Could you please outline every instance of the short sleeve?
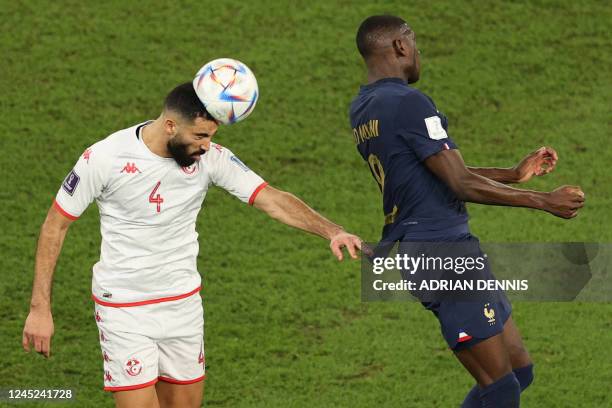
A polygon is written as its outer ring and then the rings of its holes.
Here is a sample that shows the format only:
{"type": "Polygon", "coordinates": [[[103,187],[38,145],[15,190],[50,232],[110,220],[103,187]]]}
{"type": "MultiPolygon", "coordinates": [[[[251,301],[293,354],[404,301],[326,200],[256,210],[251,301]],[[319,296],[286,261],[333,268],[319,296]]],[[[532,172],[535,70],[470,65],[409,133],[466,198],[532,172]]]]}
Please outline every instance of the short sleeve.
{"type": "Polygon", "coordinates": [[[214,160],[213,171],[211,174],[211,179],[214,184],[224,189],[242,201],[252,205],[257,195],[267,184],[262,178],[248,167],[236,156],[227,148],[214,145],[211,148],[218,157],[214,160]]]}
{"type": "Polygon", "coordinates": [[[101,153],[95,145],[85,150],[73,168],[68,174],[64,180],[56,196],[54,204],[55,208],[68,218],[75,220],[85,211],[88,206],[95,198],[99,197],[104,187],[110,164],[105,158],[101,157],[101,153]]]}
{"type": "Polygon", "coordinates": [[[448,137],[447,130],[447,123],[446,119],[436,108],[432,101],[426,96],[419,92],[414,92],[402,98],[399,104],[396,121],[399,125],[399,135],[408,146],[412,149],[419,160],[423,161],[430,156],[443,150],[456,149],[457,145],[448,137]]]}

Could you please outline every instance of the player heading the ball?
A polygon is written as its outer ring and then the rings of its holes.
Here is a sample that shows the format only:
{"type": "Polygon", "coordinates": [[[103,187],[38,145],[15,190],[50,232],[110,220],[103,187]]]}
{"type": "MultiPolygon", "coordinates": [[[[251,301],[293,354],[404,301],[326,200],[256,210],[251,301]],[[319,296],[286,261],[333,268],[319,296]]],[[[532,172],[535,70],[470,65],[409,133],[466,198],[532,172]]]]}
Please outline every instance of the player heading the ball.
{"type": "MultiPolygon", "coordinates": [[[[192,81],[175,87],[167,96],[160,116],[115,132],[86,149],[63,182],[42,226],[38,243],[30,311],[24,326],[22,344],[28,352],[32,346],[39,353],[49,357],[54,329],[51,305],[51,292],[54,269],[69,227],[94,200],[99,208],[102,240],[100,258],[93,268],[92,293],[102,355],[104,389],[113,392],[117,407],[154,406],[177,407],[201,407],[205,369],[201,278],[196,266],[199,247],[196,219],[209,188],[216,186],[226,190],[241,201],[263,211],[276,220],[327,239],[333,255],[342,261],[344,248],[356,259],[362,240],[325,218],[292,194],[273,188],[226,147],[214,142],[221,119],[213,117],[196,95],[192,81]]],[[[235,120],[246,117],[247,108],[235,120]]]]}

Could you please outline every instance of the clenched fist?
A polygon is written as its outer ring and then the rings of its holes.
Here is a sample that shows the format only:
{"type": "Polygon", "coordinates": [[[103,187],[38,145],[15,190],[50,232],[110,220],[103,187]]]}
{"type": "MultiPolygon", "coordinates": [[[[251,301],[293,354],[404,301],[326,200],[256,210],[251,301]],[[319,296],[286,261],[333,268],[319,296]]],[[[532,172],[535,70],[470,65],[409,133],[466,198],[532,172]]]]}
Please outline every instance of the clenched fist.
{"type": "Polygon", "coordinates": [[[548,194],[544,210],[545,210],[556,216],[567,219],[575,217],[577,215],[577,211],[584,206],[585,198],[584,192],[577,186],[561,186],[548,194]]]}

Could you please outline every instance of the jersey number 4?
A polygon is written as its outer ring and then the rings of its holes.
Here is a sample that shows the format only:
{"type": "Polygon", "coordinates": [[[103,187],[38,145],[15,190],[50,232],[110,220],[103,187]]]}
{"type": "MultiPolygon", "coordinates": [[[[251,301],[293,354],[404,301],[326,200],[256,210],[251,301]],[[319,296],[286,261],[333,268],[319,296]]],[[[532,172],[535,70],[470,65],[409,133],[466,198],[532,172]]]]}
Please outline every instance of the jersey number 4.
{"type": "Polygon", "coordinates": [[[151,193],[150,192],[149,198],[149,202],[157,204],[157,213],[160,213],[161,209],[161,205],[164,201],[160,194],[156,194],[159,187],[160,187],[161,181],[158,181],[151,193]]]}

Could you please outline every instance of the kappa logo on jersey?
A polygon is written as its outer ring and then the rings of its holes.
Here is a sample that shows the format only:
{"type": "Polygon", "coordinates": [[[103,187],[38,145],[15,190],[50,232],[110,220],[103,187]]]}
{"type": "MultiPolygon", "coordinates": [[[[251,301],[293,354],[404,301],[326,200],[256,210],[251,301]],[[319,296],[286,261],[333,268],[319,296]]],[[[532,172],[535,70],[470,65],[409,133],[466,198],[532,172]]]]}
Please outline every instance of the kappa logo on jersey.
{"type": "Polygon", "coordinates": [[[484,307],[484,315],[487,319],[488,317],[488,322],[490,325],[490,326],[494,325],[496,321],[495,316],[495,310],[492,308],[489,309],[489,303],[486,303],[484,307]]]}
{"type": "Polygon", "coordinates": [[[222,152],[223,148],[222,146],[218,144],[214,144],[213,146],[217,151],[222,152]]]}
{"type": "Polygon", "coordinates": [[[105,371],[105,377],[104,377],[106,382],[112,382],[113,380],[113,378],[109,371],[105,371]]]}
{"type": "Polygon", "coordinates": [[[73,168],[64,181],[62,185],[63,189],[71,196],[72,196],[78,185],[80,180],[80,178],[77,174],[73,168]]]}
{"type": "Polygon", "coordinates": [[[205,360],[204,358],[204,354],[201,350],[198,357],[198,364],[204,364],[205,360]]]}
{"type": "Polygon", "coordinates": [[[104,332],[100,331],[100,341],[105,342],[106,342],[107,339],[106,338],[104,334],[104,332]]]}
{"type": "Polygon", "coordinates": [[[131,376],[135,376],[139,375],[142,371],[143,367],[143,365],[139,360],[134,358],[130,358],[126,363],[125,365],[127,374],[131,376]]]}
{"type": "Polygon", "coordinates": [[[233,162],[244,171],[247,172],[251,170],[239,159],[235,156],[231,156],[230,160],[233,162]]]}
{"type": "Polygon", "coordinates": [[[83,159],[87,161],[87,163],[89,163],[89,159],[92,152],[91,148],[87,148],[83,153],[82,155],[83,159]]]}
{"type": "Polygon", "coordinates": [[[103,358],[105,362],[111,362],[112,360],[112,358],[111,360],[109,356],[104,350],[103,353],[103,358]]]}
{"type": "Polygon", "coordinates": [[[98,311],[96,311],[95,314],[95,319],[97,322],[101,322],[103,321],[98,311]]]}
{"type": "Polygon", "coordinates": [[[141,173],[141,172],[133,161],[131,164],[129,161],[123,168],[120,173],[126,173],[133,174],[139,172],[137,173],[141,173]]]}
{"type": "Polygon", "coordinates": [[[185,167],[181,167],[181,169],[185,174],[190,175],[194,174],[197,172],[198,168],[198,163],[197,161],[192,164],[192,165],[185,167]]]}

